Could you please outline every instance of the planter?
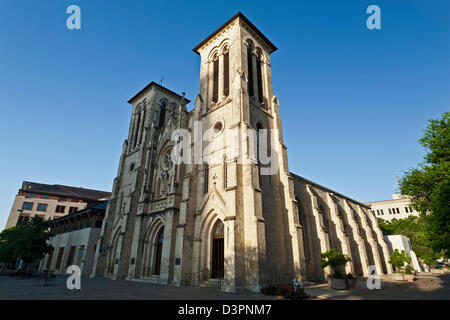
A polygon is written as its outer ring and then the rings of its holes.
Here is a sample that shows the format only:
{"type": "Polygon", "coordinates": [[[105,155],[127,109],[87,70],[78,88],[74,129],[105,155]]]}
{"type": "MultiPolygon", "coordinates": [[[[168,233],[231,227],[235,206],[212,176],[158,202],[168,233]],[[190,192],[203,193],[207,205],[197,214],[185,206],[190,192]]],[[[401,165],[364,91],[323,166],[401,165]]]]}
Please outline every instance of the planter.
{"type": "Polygon", "coordinates": [[[409,282],[413,282],[414,280],[414,274],[405,274],[404,276],[405,280],[409,282]]]}
{"type": "Polygon", "coordinates": [[[331,287],[334,289],[342,290],[346,290],[347,288],[347,279],[331,279],[331,287]]]}
{"type": "Polygon", "coordinates": [[[404,274],[400,273],[392,273],[391,278],[392,276],[392,280],[398,281],[402,281],[406,280],[404,278],[404,274]]]}
{"type": "Polygon", "coordinates": [[[346,279],[348,289],[352,289],[355,288],[357,280],[358,279],[346,279]]]}

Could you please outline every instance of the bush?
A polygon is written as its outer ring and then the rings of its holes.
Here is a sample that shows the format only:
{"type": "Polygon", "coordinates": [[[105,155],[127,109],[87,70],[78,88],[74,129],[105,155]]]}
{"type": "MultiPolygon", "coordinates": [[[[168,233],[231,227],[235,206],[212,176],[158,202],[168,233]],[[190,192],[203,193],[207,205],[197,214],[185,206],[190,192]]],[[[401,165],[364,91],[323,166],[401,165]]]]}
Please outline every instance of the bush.
{"type": "Polygon", "coordinates": [[[412,274],[414,273],[414,269],[409,265],[407,266],[406,266],[405,270],[405,274],[412,274]]]}
{"type": "Polygon", "coordinates": [[[357,279],[350,273],[346,275],[345,278],[346,279],[357,279]]]}
{"type": "Polygon", "coordinates": [[[288,285],[274,284],[263,287],[261,290],[261,293],[267,295],[279,296],[283,296],[287,294],[289,292],[294,290],[289,286],[288,285]]]}
{"type": "Polygon", "coordinates": [[[335,271],[331,277],[334,279],[346,279],[346,275],[339,271],[335,271]]]}
{"type": "Polygon", "coordinates": [[[411,258],[403,249],[400,253],[396,248],[390,256],[390,260],[389,263],[390,263],[394,266],[396,271],[400,271],[404,268],[405,264],[407,264],[411,263],[411,258]]]}
{"type": "Polygon", "coordinates": [[[292,291],[287,293],[284,297],[286,299],[298,300],[302,300],[310,298],[311,296],[306,293],[303,288],[298,288],[296,292],[292,291]]]}
{"type": "Polygon", "coordinates": [[[332,249],[321,254],[321,267],[324,268],[327,266],[331,266],[333,269],[339,266],[345,266],[346,263],[351,261],[350,257],[339,252],[334,249],[332,249]]]}
{"type": "Polygon", "coordinates": [[[310,297],[304,290],[303,288],[297,288],[297,292],[294,292],[294,290],[292,286],[288,285],[277,284],[273,284],[264,287],[261,289],[261,293],[266,295],[279,296],[283,296],[285,300],[286,299],[302,300],[310,297]]]}
{"type": "Polygon", "coordinates": [[[342,253],[335,250],[334,248],[323,253],[321,253],[321,261],[320,263],[322,268],[329,266],[332,268],[333,273],[331,277],[335,279],[345,279],[345,274],[342,274],[338,269],[337,271],[337,267],[346,265],[346,263],[351,261],[350,257],[342,253]]]}

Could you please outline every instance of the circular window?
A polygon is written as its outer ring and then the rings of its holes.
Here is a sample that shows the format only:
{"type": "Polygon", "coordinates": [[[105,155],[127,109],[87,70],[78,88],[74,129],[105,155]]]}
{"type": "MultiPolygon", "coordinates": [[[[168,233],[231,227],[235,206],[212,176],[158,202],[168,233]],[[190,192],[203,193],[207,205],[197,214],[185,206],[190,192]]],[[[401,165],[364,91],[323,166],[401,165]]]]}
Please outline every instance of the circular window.
{"type": "Polygon", "coordinates": [[[221,121],[217,121],[214,125],[213,127],[214,131],[215,135],[216,134],[220,133],[223,129],[223,123],[221,121]]]}

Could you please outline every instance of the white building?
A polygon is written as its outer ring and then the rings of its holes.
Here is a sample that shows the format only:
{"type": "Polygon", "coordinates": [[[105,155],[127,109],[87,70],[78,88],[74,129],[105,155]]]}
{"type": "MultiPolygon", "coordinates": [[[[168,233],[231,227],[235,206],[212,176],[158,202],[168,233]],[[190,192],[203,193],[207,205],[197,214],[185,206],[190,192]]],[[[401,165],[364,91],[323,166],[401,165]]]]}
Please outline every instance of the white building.
{"type": "Polygon", "coordinates": [[[390,235],[388,236],[384,236],[385,241],[387,244],[389,249],[390,255],[396,249],[401,252],[402,250],[406,252],[411,258],[411,265],[415,270],[420,272],[421,270],[417,257],[415,253],[412,249],[409,238],[405,236],[401,235],[390,235]]]}
{"type": "Polygon", "coordinates": [[[370,206],[372,214],[377,218],[381,218],[389,221],[393,219],[402,219],[406,218],[411,215],[419,216],[419,213],[411,207],[410,199],[406,197],[399,194],[393,194],[393,199],[391,200],[378,201],[366,203],[366,205],[370,206]]]}

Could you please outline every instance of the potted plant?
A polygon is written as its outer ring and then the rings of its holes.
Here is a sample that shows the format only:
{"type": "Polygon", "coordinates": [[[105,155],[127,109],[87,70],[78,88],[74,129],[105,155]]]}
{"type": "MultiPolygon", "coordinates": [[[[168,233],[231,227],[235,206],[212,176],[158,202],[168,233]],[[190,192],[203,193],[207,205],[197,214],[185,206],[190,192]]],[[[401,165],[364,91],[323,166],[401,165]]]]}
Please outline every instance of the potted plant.
{"type": "Polygon", "coordinates": [[[411,258],[403,249],[400,253],[398,250],[399,249],[395,249],[390,256],[390,259],[389,263],[391,263],[395,269],[395,271],[392,275],[392,279],[395,280],[399,281],[403,281],[405,280],[404,273],[403,268],[404,270],[405,264],[411,263],[411,258]]]}
{"type": "Polygon", "coordinates": [[[328,266],[332,269],[332,275],[328,280],[329,286],[335,289],[339,289],[343,290],[347,289],[347,280],[344,273],[343,273],[338,269],[344,267],[347,262],[351,261],[350,257],[339,252],[334,249],[325,252],[321,254],[321,267],[324,268],[328,266]]]}
{"type": "Polygon", "coordinates": [[[348,289],[352,289],[355,288],[357,279],[350,273],[345,276],[347,283],[347,285],[348,289]]]}
{"type": "Polygon", "coordinates": [[[407,267],[406,265],[404,277],[406,281],[411,282],[413,282],[414,281],[415,271],[411,266],[412,265],[408,265],[407,267]]]}

